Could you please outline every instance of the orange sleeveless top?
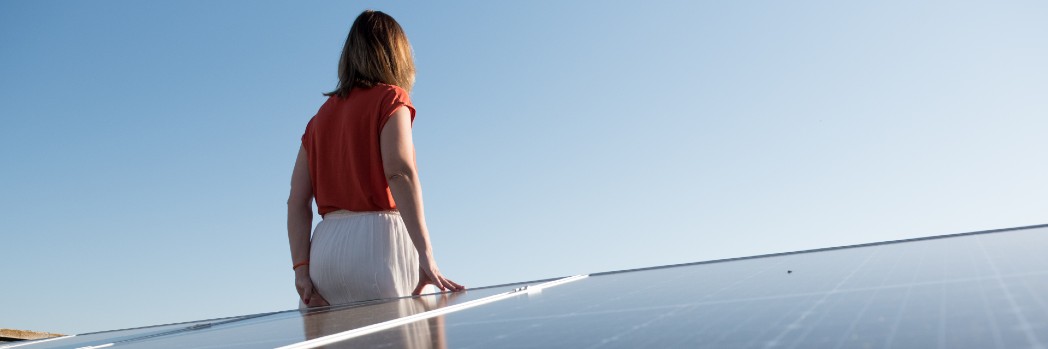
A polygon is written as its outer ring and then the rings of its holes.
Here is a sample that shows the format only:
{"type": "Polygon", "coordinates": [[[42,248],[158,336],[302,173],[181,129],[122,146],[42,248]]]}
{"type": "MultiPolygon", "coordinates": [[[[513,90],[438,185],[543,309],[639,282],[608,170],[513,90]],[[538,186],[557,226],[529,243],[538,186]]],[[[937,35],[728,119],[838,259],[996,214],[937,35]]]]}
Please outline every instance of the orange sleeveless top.
{"type": "Polygon", "coordinates": [[[396,110],[403,106],[409,107],[412,124],[415,117],[415,110],[406,91],[394,85],[380,84],[370,88],[354,88],[345,99],[333,95],[322,105],[317,113],[309,122],[302,137],[302,144],[308,155],[310,176],[318,210],[321,215],[341,209],[353,211],[383,211],[397,209],[388,185],[381,160],[380,137],[381,130],[396,110]]]}

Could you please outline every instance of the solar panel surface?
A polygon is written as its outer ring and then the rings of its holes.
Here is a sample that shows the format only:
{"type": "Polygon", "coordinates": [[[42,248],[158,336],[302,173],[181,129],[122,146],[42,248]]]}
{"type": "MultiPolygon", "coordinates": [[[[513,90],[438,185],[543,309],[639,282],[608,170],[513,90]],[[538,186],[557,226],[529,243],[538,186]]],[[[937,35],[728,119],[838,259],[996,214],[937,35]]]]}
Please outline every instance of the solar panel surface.
{"type": "MultiPolygon", "coordinates": [[[[828,249],[597,274],[580,280],[442,315],[343,340],[323,347],[471,348],[508,347],[598,348],[667,347],[756,348],[880,348],[905,347],[982,348],[1045,348],[1048,330],[1048,225],[985,233],[828,249]]],[[[519,287],[525,283],[472,290],[451,296],[387,300],[301,311],[296,310],[248,317],[100,333],[24,346],[28,348],[74,348],[92,345],[132,348],[273,348],[375,324],[494,295],[519,287]]]]}
{"type": "Polygon", "coordinates": [[[252,316],[233,317],[151,326],[118,330],[114,330],[97,332],[25,342],[17,342],[0,345],[0,349],[13,348],[41,349],[64,348],[76,348],[131,339],[165,335],[185,331],[192,328],[196,328],[218,324],[238,321],[252,316]]]}
{"type": "MultiPolygon", "coordinates": [[[[427,322],[429,333],[440,332],[439,341],[418,346],[460,348],[519,347],[568,348],[702,347],[719,348],[928,348],[1043,348],[1048,337],[1048,228],[1039,228],[897,243],[597,275],[526,297],[518,297],[454,313],[427,322]]],[[[344,341],[343,347],[384,346],[391,334],[381,332],[344,341]]]]}
{"type": "MultiPolygon", "coordinates": [[[[526,285],[522,283],[475,289],[446,295],[437,295],[366,302],[342,306],[288,311],[217,326],[159,337],[134,339],[119,343],[117,347],[128,348],[272,348],[391,320],[504,292],[526,285]]],[[[415,337],[404,337],[402,342],[388,343],[394,347],[411,346],[415,337]]],[[[426,327],[416,328],[414,332],[426,332],[426,327]]]]}

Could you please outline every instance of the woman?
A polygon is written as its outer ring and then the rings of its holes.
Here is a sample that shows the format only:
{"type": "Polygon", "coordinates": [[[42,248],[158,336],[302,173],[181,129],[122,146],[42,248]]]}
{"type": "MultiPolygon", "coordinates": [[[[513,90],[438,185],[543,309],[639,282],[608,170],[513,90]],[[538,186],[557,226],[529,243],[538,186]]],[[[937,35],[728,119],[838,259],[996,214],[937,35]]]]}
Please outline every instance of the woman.
{"type": "Polygon", "coordinates": [[[401,27],[393,18],[381,12],[368,10],[359,15],[350,29],[339,64],[339,84],[307,125],[292,175],[290,196],[288,202],[288,230],[296,287],[301,299],[300,307],[312,307],[366,300],[419,294],[426,285],[432,284],[442,291],[457,291],[465,288],[444,277],[436,265],[424,217],[420,184],[415,165],[411,128],[415,113],[408,94],[414,82],[414,64],[410,45],[401,27]],[[310,240],[312,218],[311,201],[315,198],[322,218],[310,240]]]}

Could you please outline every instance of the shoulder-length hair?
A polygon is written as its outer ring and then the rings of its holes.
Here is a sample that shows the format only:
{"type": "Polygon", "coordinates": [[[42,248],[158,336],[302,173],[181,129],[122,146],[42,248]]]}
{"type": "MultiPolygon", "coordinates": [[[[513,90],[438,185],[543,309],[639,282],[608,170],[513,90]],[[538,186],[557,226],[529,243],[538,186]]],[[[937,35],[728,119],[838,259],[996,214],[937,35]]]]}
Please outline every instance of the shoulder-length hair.
{"type": "Polygon", "coordinates": [[[352,25],[344,46],[338,69],[339,82],[335,90],[324,94],[326,96],[335,95],[342,98],[346,97],[354,87],[372,87],[379,83],[395,85],[410,93],[415,77],[415,70],[411,47],[406,35],[400,25],[390,16],[380,11],[366,10],[358,16],[352,25]]]}

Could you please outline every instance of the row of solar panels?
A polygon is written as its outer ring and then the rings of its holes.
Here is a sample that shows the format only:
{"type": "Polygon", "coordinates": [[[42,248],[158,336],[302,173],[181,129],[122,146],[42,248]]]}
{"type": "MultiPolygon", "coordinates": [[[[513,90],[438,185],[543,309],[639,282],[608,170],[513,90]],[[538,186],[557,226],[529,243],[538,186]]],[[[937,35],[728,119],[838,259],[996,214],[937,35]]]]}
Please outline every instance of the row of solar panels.
{"type": "Polygon", "coordinates": [[[0,348],[305,348],[326,347],[455,348],[520,347],[575,348],[699,347],[726,348],[780,347],[787,348],[833,347],[838,348],[942,347],[947,348],[1045,348],[1048,335],[1048,225],[956,235],[660,267],[475,289],[460,293],[364,302],[317,309],[289,311],[80,335],[4,346],[0,348]]]}

